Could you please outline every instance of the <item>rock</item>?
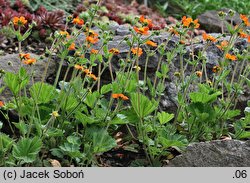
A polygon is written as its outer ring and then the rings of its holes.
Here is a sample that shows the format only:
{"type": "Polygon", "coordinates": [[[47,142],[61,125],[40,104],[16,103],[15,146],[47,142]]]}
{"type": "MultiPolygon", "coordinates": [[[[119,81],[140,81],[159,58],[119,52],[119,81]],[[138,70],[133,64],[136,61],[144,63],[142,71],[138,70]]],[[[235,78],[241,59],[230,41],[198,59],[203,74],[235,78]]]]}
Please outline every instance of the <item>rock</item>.
{"type": "MultiPolygon", "coordinates": [[[[18,54],[6,54],[8,55],[1,56],[0,59],[0,69],[2,69],[6,72],[18,72],[19,69],[21,64],[20,65],[20,60],[18,54]]],[[[37,59],[37,61],[34,66],[34,81],[36,82],[41,81],[42,77],[43,76],[47,60],[39,60],[40,55],[31,54],[31,57],[37,59]]],[[[49,81],[52,82],[55,74],[57,70],[57,66],[56,62],[52,59],[49,66],[45,80],[45,81],[49,81]]],[[[5,89],[1,95],[0,101],[1,100],[7,101],[10,100],[12,96],[11,92],[7,89],[5,89]]],[[[29,66],[23,65],[27,70],[29,72],[31,71],[31,67],[29,66]]],[[[3,82],[1,78],[0,81],[0,87],[1,87],[3,82]]]]}
{"type": "Polygon", "coordinates": [[[119,26],[118,25],[118,29],[117,27],[115,34],[116,32],[116,35],[123,36],[131,34],[130,33],[129,27],[130,28],[132,27],[128,24],[124,24],[119,26]]]}
{"type": "MultiPolygon", "coordinates": [[[[198,16],[199,21],[200,25],[200,28],[205,30],[209,33],[221,33],[221,27],[222,23],[221,19],[218,15],[218,12],[220,11],[213,10],[209,11],[208,11],[198,16]]],[[[229,24],[232,21],[233,26],[237,25],[241,23],[240,15],[238,13],[234,13],[236,14],[232,17],[231,18],[228,14],[225,19],[229,24]]],[[[223,26],[225,32],[227,32],[226,23],[224,23],[223,26]]],[[[223,11],[227,13],[230,10],[228,9],[222,9],[221,11],[223,11]]]]}
{"type": "Polygon", "coordinates": [[[172,160],[170,162],[167,166],[172,167],[250,167],[250,140],[246,141],[232,140],[218,140],[216,141],[196,143],[193,143],[188,146],[186,150],[183,154],[176,157],[172,160]]]}

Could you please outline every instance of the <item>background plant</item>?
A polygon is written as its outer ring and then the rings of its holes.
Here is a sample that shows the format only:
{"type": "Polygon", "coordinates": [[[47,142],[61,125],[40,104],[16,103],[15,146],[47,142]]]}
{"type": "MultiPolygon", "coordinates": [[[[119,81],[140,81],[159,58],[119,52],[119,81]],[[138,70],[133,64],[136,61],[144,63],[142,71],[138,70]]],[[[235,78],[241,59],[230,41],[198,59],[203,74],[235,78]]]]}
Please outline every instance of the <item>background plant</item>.
{"type": "Polygon", "coordinates": [[[185,15],[188,15],[194,18],[208,10],[221,10],[221,8],[227,8],[232,9],[238,12],[239,13],[245,14],[249,14],[250,2],[247,0],[241,0],[243,1],[235,0],[230,0],[226,1],[220,0],[186,0],[182,1],[168,0],[164,0],[150,1],[148,2],[152,4],[150,5],[156,5],[162,12],[167,14],[169,15],[173,15],[179,17],[181,17],[185,15]]]}

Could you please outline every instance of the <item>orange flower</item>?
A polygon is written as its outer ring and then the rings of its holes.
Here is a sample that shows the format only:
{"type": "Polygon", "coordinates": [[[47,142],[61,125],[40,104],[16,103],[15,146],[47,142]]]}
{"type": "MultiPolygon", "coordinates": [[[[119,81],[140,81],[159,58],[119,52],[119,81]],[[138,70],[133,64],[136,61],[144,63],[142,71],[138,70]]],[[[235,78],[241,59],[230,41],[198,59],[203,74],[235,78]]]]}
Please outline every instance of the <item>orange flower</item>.
{"type": "Polygon", "coordinates": [[[83,71],[86,75],[87,76],[91,78],[96,81],[98,78],[88,69],[82,69],[83,71]]]}
{"type": "Polygon", "coordinates": [[[192,18],[188,17],[188,18],[185,16],[183,16],[182,21],[183,26],[187,27],[187,28],[191,27],[189,28],[199,28],[200,24],[198,23],[198,19],[193,20],[192,18]]]}
{"type": "Polygon", "coordinates": [[[140,57],[143,53],[142,49],[137,47],[136,48],[132,48],[131,50],[134,55],[138,55],[140,57]]]}
{"type": "Polygon", "coordinates": [[[4,106],[4,102],[2,101],[0,101],[0,108],[4,106]]]}
{"type": "Polygon", "coordinates": [[[93,44],[97,43],[99,39],[98,38],[98,34],[92,30],[89,30],[88,32],[88,36],[87,33],[85,33],[87,37],[86,36],[86,41],[93,44]]]}
{"type": "Polygon", "coordinates": [[[220,50],[224,50],[228,45],[228,41],[225,40],[221,42],[220,45],[216,45],[220,50]]]}
{"type": "Polygon", "coordinates": [[[150,40],[146,41],[146,44],[153,47],[157,47],[157,43],[154,42],[150,40]]]}
{"type": "Polygon", "coordinates": [[[202,36],[205,41],[217,42],[216,41],[218,40],[212,36],[205,33],[203,33],[202,36]]]}
{"type": "Polygon", "coordinates": [[[212,70],[212,72],[216,73],[217,72],[221,70],[221,67],[219,66],[214,66],[212,70]]]}
{"type": "Polygon", "coordinates": [[[248,37],[248,43],[250,43],[250,34],[248,37]]]}
{"type": "Polygon", "coordinates": [[[30,54],[26,53],[27,54],[23,53],[20,53],[19,56],[21,60],[23,60],[30,59],[30,54]]]}
{"type": "Polygon", "coordinates": [[[248,21],[248,17],[246,15],[240,14],[240,17],[242,21],[243,21],[246,26],[250,26],[250,22],[248,21]]]}
{"type": "Polygon", "coordinates": [[[119,50],[115,48],[111,48],[109,51],[109,53],[111,53],[116,54],[116,55],[120,53],[120,51],[119,50]]]}
{"type": "Polygon", "coordinates": [[[92,43],[93,44],[97,43],[99,39],[95,37],[88,36],[86,39],[86,41],[92,43]]]}
{"type": "Polygon", "coordinates": [[[201,77],[202,76],[202,72],[200,71],[196,71],[196,75],[199,77],[201,77]]]}
{"type": "Polygon", "coordinates": [[[128,100],[130,99],[126,96],[122,94],[112,94],[112,98],[117,99],[128,100]]]}
{"type": "Polygon", "coordinates": [[[228,53],[225,55],[226,58],[230,60],[235,61],[237,60],[237,57],[234,55],[232,55],[228,53]]]}
{"type": "Polygon", "coordinates": [[[65,36],[66,38],[70,38],[70,34],[66,31],[61,31],[58,33],[62,36],[65,36]]]}
{"type": "Polygon", "coordinates": [[[178,30],[177,32],[176,28],[172,27],[170,27],[168,31],[173,35],[174,34],[175,35],[179,35],[178,30]]]}
{"type": "Polygon", "coordinates": [[[143,27],[139,28],[135,26],[133,27],[134,29],[138,34],[147,35],[149,34],[148,29],[149,31],[149,27],[143,27]]]}
{"type": "Polygon", "coordinates": [[[91,52],[93,54],[97,54],[98,52],[99,51],[95,49],[91,49],[90,53],[91,52]]]}
{"type": "Polygon", "coordinates": [[[25,64],[28,65],[34,65],[32,64],[36,63],[36,59],[32,58],[33,59],[28,59],[22,62],[25,64]]]}
{"type": "Polygon", "coordinates": [[[83,72],[84,68],[84,67],[77,64],[73,67],[78,70],[82,70],[83,72]]]}
{"type": "Polygon", "coordinates": [[[96,31],[90,30],[88,31],[89,35],[89,36],[94,37],[98,37],[98,33],[94,32],[96,31]]]}
{"type": "Polygon", "coordinates": [[[82,26],[84,24],[84,20],[79,18],[80,17],[77,17],[73,19],[72,23],[77,25],[82,26]]]}
{"type": "Polygon", "coordinates": [[[112,98],[116,99],[120,97],[118,96],[121,94],[112,94],[112,98]]]}
{"type": "Polygon", "coordinates": [[[181,41],[178,43],[185,45],[187,43],[183,40],[179,40],[181,41]]]}
{"type": "Polygon", "coordinates": [[[245,34],[241,28],[239,31],[239,37],[243,38],[247,38],[248,36],[246,33],[245,34]]]}
{"type": "Polygon", "coordinates": [[[68,50],[75,50],[75,43],[73,43],[69,46],[68,50]]]}
{"type": "Polygon", "coordinates": [[[85,69],[82,71],[86,74],[87,74],[91,73],[89,69],[85,69]]]}
{"type": "Polygon", "coordinates": [[[81,51],[76,51],[74,54],[75,57],[84,58],[85,58],[85,55],[80,52],[81,51]]]}
{"type": "Polygon", "coordinates": [[[90,72],[86,74],[88,75],[87,76],[91,78],[96,81],[97,79],[97,77],[93,74],[90,72]]]}
{"type": "Polygon", "coordinates": [[[147,26],[151,29],[153,27],[152,20],[148,19],[147,19],[142,15],[141,14],[139,21],[147,26]]]}
{"type": "Polygon", "coordinates": [[[14,25],[19,26],[25,25],[28,21],[24,18],[26,17],[20,16],[22,17],[14,17],[12,20],[14,24],[14,25]]]}

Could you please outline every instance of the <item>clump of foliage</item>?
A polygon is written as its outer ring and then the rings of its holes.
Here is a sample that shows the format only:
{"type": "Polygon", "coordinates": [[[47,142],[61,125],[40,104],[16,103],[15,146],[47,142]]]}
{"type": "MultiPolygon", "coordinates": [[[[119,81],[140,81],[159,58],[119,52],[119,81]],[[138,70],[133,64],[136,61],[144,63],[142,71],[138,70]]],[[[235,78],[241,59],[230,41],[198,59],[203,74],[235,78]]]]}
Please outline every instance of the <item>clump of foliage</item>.
{"type": "MultiPolygon", "coordinates": [[[[33,28],[33,35],[37,35],[39,39],[40,38],[44,38],[48,36],[52,32],[59,29],[63,29],[64,27],[64,18],[63,20],[64,13],[60,10],[48,12],[43,6],[41,6],[35,11],[33,11],[26,6],[28,5],[24,4],[21,0],[14,1],[16,2],[12,5],[8,0],[0,0],[0,13],[1,15],[0,20],[1,24],[0,27],[7,26],[8,26],[12,18],[15,17],[24,16],[26,20],[30,23],[32,22],[36,22],[36,24],[33,28]]],[[[28,28],[27,24],[26,26],[21,27],[22,32],[26,31],[28,28]]]]}
{"type": "MultiPolygon", "coordinates": [[[[70,30],[58,30],[51,36],[53,43],[46,51],[47,60],[42,80],[38,82],[34,81],[35,74],[34,65],[42,60],[33,57],[28,53],[22,53],[22,42],[30,36],[33,25],[23,16],[16,16],[11,19],[13,31],[18,41],[20,62],[19,71],[7,72],[2,71],[0,76],[3,81],[0,92],[9,89],[14,97],[9,101],[0,101],[0,110],[7,122],[0,125],[0,129],[7,124],[11,130],[11,135],[0,130],[0,166],[49,166],[51,161],[57,161],[64,166],[96,166],[100,164],[97,157],[117,147],[119,142],[114,135],[120,127],[125,127],[128,132],[126,139],[130,145],[119,147],[126,151],[142,151],[144,159],[139,163],[148,166],[161,166],[164,160],[172,157],[171,149],[181,151],[191,142],[218,139],[224,136],[230,136],[241,139],[250,137],[248,130],[249,126],[249,106],[245,111],[245,117],[238,119],[240,112],[235,106],[245,84],[250,84],[249,77],[250,73],[249,62],[250,36],[245,32],[246,28],[250,24],[246,15],[241,15],[242,23],[236,27],[228,24],[230,40],[223,43],[211,35],[203,34],[204,47],[198,53],[194,53],[194,30],[199,27],[199,22],[189,17],[184,16],[181,23],[169,29],[168,37],[163,43],[159,44],[150,39],[159,31],[149,31],[154,22],[143,15],[136,19],[136,23],[131,31],[131,38],[124,39],[130,50],[125,59],[117,59],[120,66],[117,70],[113,69],[112,59],[120,54],[119,47],[109,48],[108,44],[113,38],[112,33],[107,30],[107,25],[99,23],[99,33],[91,29],[100,6],[99,4],[90,7],[85,18],[69,16],[66,20],[66,25],[70,23],[74,25],[70,30]],[[175,73],[176,81],[178,110],[173,114],[160,110],[159,105],[166,88],[165,83],[169,76],[170,66],[173,62],[175,57],[179,57],[180,69],[175,73]],[[209,46],[218,47],[223,55],[218,65],[214,66],[211,75],[207,69],[205,52],[209,46]],[[60,59],[53,85],[45,82],[48,69],[55,55],[60,59]],[[156,54],[160,55],[155,73],[152,78],[148,77],[147,72],[150,57],[156,54]],[[241,37],[249,43],[246,51],[240,52],[234,49],[235,41],[241,37]],[[108,70],[111,82],[102,85],[103,72],[108,70]],[[172,50],[167,49],[169,42],[174,36],[181,40],[175,44],[172,50]],[[8,117],[8,111],[15,111],[18,115],[18,119],[14,121],[8,117]],[[80,45],[76,45],[76,39],[81,34],[85,35],[84,42],[80,45]],[[190,44],[192,49],[186,58],[184,44],[190,44]],[[62,71],[62,66],[66,59],[68,63],[67,71],[62,71]],[[145,58],[145,67],[140,64],[143,55],[145,58]],[[69,81],[67,80],[71,69],[74,69],[69,81]],[[99,42],[101,46],[97,49],[93,46],[99,42]],[[186,72],[187,67],[192,67],[191,72],[186,72]],[[230,130],[232,125],[235,130],[230,130]],[[191,85],[196,86],[192,90],[191,85]],[[21,29],[28,26],[26,30],[21,29]]],[[[130,164],[139,164],[138,160],[130,164]]]]}
{"type": "Polygon", "coordinates": [[[161,12],[162,12],[169,15],[173,15],[177,17],[180,17],[184,15],[188,15],[194,18],[208,10],[220,10],[223,8],[229,8],[243,14],[249,14],[250,4],[249,0],[230,0],[226,1],[220,0],[149,0],[149,2],[153,7],[156,3],[156,5],[161,12]]]}
{"type": "MultiPolygon", "coordinates": [[[[78,4],[82,2],[82,0],[21,0],[21,2],[34,11],[38,9],[41,6],[45,7],[48,11],[61,10],[63,10],[65,14],[66,13],[72,13],[72,12],[78,4]]],[[[16,0],[11,0],[12,3],[15,3],[16,0]]]]}
{"type": "MultiPolygon", "coordinates": [[[[137,3],[137,1],[128,1],[120,0],[116,1],[110,0],[103,0],[102,2],[101,0],[102,9],[99,13],[100,17],[104,16],[109,18],[109,20],[111,20],[115,21],[120,24],[128,23],[133,24],[133,19],[134,21],[135,16],[141,15],[148,16],[155,22],[153,29],[157,30],[162,29],[166,26],[166,22],[164,18],[156,11],[154,11],[150,8],[142,4],[137,3]],[[114,7],[114,3],[115,1],[115,5],[114,7]]],[[[75,15],[79,15],[81,12],[85,12],[88,8],[90,6],[91,2],[85,1],[84,0],[82,4],[81,4],[76,8],[75,15]]]]}

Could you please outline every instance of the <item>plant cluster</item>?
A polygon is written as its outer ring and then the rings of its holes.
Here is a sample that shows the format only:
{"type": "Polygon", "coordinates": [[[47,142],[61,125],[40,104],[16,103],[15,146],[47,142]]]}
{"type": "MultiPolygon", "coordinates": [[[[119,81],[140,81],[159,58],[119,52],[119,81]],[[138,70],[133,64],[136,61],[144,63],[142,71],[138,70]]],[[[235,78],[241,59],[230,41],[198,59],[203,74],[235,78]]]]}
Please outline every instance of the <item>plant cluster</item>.
{"type": "MultiPolygon", "coordinates": [[[[14,4],[12,6],[11,3],[7,0],[0,0],[0,27],[3,27],[9,25],[13,17],[18,17],[23,16],[29,23],[34,22],[36,22],[36,24],[33,28],[33,36],[35,36],[38,38],[46,38],[53,31],[60,29],[64,29],[64,20],[63,18],[64,14],[62,11],[58,10],[49,12],[42,6],[41,6],[37,9],[34,12],[30,9],[20,0],[16,0],[14,4]]],[[[28,26],[25,26],[21,27],[22,32],[25,32],[28,28],[28,26]]],[[[5,31],[0,31],[3,33],[12,31],[7,27],[4,28],[9,30],[5,31]]]]}
{"type": "Polygon", "coordinates": [[[118,45],[114,48],[109,48],[108,43],[112,38],[112,34],[106,30],[106,24],[99,24],[100,32],[92,31],[92,26],[99,10],[99,4],[91,6],[85,19],[79,17],[68,17],[66,24],[70,23],[74,25],[71,29],[70,33],[65,30],[58,30],[52,36],[53,41],[51,47],[46,50],[47,59],[45,72],[40,82],[34,82],[34,66],[36,62],[40,62],[39,58],[31,58],[30,54],[22,52],[22,42],[31,34],[32,26],[24,16],[18,16],[11,19],[13,25],[12,29],[19,43],[20,70],[13,72],[1,72],[1,78],[3,82],[0,92],[9,89],[13,96],[12,101],[0,101],[0,111],[6,119],[6,123],[1,123],[0,127],[8,125],[13,134],[7,134],[0,130],[0,166],[50,166],[51,162],[57,161],[63,166],[99,166],[98,156],[118,146],[118,142],[114,135],[120,127],[126,127],[128,132],[126,140],[137,142],[137,147],[133,144],[123,151],[135,151],[142,150],[145,157],[143,161],[135,160],[134,164],[149,166],[161,166],[163,160],[172,158],[171,147],[180,152],[191,142],[218,139],[224,136],[242,139],[250,137],[248,129],[250,121],[249,106],[245,111],[245,116],[237,119],[241,112],[235,106],[245,84],[250,84],[249,77],[250,72],[249,63],[250,36],[244,32],[249,23],[245,15],[241,15],[242,23],[236,27],[228,24],[231,39],[227,42],[220,42],[218,38],[205,34],[203,36],[205,47],[198,53],[194,53],[193,44],[194,29],[199,27],[199,22],[189,17],[183,17],[181,24],[168,30],[170,33],[165,41],[159,45],[150,38],[159,32],[150,30],[154,22],[143,15],[136,19],[136,23],[131,31],[131,39],[124,39],[131,50],[124,59],[115,60],[121,65],[116,71],[112,66],[112,58],[120,54],[118,45]],[[161,99],[164,94],[166,80],[169,76],[170,67],[175,57],[179,57],[180,69],[175,73],[176,81],[178,109],[175,115],[159,109],[161,99]],[[206,65],[206,48],[217,45],[223,54],[218,66],[213,67],[213,74],[209,76],[206,65]],[[56,76],[53,84],[44,83],[48,69],[55,53],[60,60],[56,76]],[[160,54],[158,64],[153,78],[148,77],[147,72],[150,57],[156,54],[160,54]],[[246,51],[240,52],[234,49],[234,42],[241,37],[248,41],[248,47],[246,51]],[[181,39],[172,50],[167,50],[167,45],[174,35],[181,39]],[[103,73],[108,70],[111,83],[102,84],[103,73]],[[80,33],[85,33],[85,41],[80,45],[76,45],[76,40],[80,33]],[[184,44],[190,44],[192,48],[189,58],[184,57],[185,53],[184,44]],[[8,117],[8,111],[15,111],[18,115],[18,119],[14,121],[8,117]],[[68,69],[62,73],[62,66],[66,59],[68,63],[68,69]],[[143,54],[145,57],[145,65],[143,69],[140,63],[143,54]],[[101,46],[96,50],[93,46],[99,42],[101,46]],[[71,69],[74,69],[69,81],[67,79],[71,69]],[[193,71],[187,73],[186,69],[191,66],[193,71]],[[22,33],[22,27],[30,27],[22,33]],[[191,90],[191,85],[196,86],[196,90],[191,90]],[[230,130],[232,125],[235,130],[230,130]],[[62,80],[58,79],[63,75],[62,80]]]}
{"type": "Polygon", "coordinates": [[[188,15],[192,17],[196,17],[201,14],[209,10],[221,10],[221,8],[227,8],[232,9],[240,13],[245,14],[249,14],[250,2],[247,0],[229,0],[227,1],[219,0],[171,0],[149,0],[150,5],[155,6],[163,13],[169,15],[173,15],[177,17],[183,16],[184,15],[188,15]]]}
{"type": "MultiPolygon", "coordinates": [[[[166,25],[166,21],[158,12],[154,11],[150,8],[142,4],[137,3],[137,1],[128,1],[120,0],[116,1],[112,0],[103,0],[101,3],[102,7],[100,12],[99,13],[100,17],[104,16],[109,18],[109,20],[112,20],[118,22],[116,23],[122,24],[127,23],[134,24],[134,20],[135,16],[141,15],[148,16],[155,22],[154,27],[151,28],[155,30],[163,29],[166,25]]],[[[75,13],[74,11],[75,16],[77,16],[83,12],[87,10],[91,3],[87,2],[89,1],[85,1],[77,7],[75,13]]],[[[85,14],[86,16],[86,13],[82,13],[85,14]]]]}
{"type": "MultiPolygon", "coordinates": [[[[23,3],[33,11],[37,10],[40,6],[41,6],[45,7],[48,11],[61,10],[62,10],[67,14],[72,13],[75,8],[78,4],[82,2],[82,0],[22,0],[23,3]]],[[[11,0],[12,3],[16,2],[14,1],[16,0],[11,0]]]]}

